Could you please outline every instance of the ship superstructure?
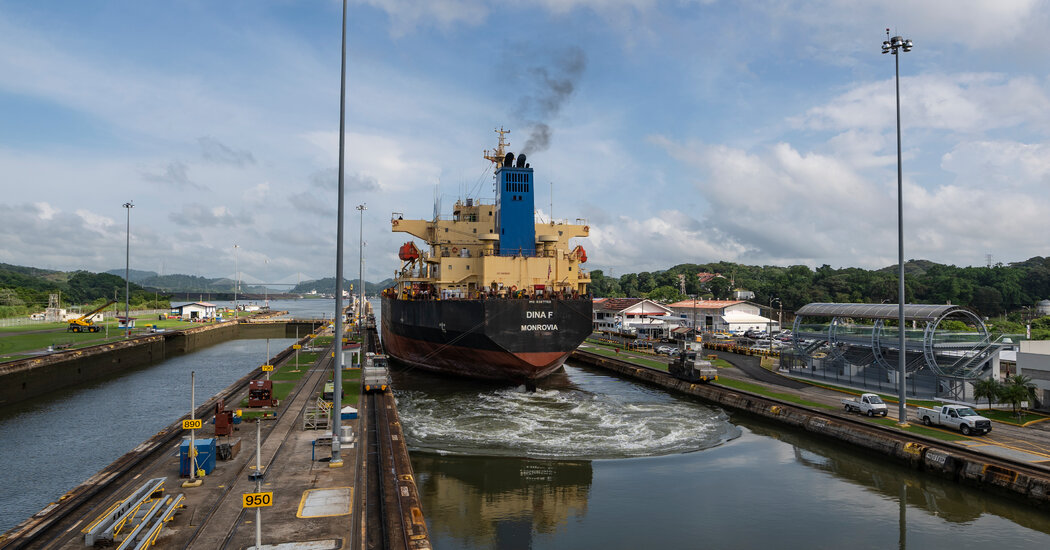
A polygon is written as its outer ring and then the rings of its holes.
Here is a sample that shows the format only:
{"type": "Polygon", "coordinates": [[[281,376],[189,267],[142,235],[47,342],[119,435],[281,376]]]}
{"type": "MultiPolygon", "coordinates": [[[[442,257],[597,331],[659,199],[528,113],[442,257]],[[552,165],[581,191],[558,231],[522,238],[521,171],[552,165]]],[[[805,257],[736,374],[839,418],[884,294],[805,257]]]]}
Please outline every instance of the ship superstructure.
{"type": "Polygon", "coordinates": [[[584,248],[569,241],[590,234],[586,220],[536,222],[534,217],[535,189],[534,172],[524,156],[506,152],[505,130],[499,129],[499,146],[484,156],[495,164],[496,200],[489,202],[469,198],[457,201],[449,218],[436,215],[433,220],[406,219],[398,212],[391,217],[392,231],[407,233],[425,242],[425,251],[408,241],[398,253],[403,263],[393,287],[384,292],[383,331],[386,349],[397,359],[427,368],[486,378],[531,380],[555,370],[591,331],[591,302],[586,290],[591,278],[580,266],[587,260],[584,248]],[[479,367],[478,361],[492,364],[479,367]]]}

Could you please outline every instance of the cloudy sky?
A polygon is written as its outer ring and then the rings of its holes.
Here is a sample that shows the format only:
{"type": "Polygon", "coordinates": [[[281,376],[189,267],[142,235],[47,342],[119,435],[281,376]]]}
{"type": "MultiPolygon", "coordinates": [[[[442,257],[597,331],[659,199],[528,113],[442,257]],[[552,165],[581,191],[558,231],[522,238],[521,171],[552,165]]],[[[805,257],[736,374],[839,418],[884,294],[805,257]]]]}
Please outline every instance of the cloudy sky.
{"type": "MultiPolygon", "coordinates": [[[[492,198],[491,169],[481,150],[495,146],[494,127],[508,127],[512,152],[526,150],[537,175],[537,216],[589,222],[588,267],[618,274],[727,259],[752,264],[883,267],[897,262],[894,57],[879,53],[887,26],[915,42],[915,49],[901,57],[906,256],[965,266],[1050,255],[1050,55],[1050,3],[1033,1],[932,0],[921,2],[663,0],[353,0],[349,12],[346,202],[346,273],[356,278],[360,216],[355,206],[364,202],[365,278],[376,281],[393,275],[403,234],[389,233],[391,212],[429,219],[437,196],[446,215],[457,196],[492,198]]],[[[123,268],[127,201],[135,201],[131,216],[131,267],[137,269],[218,277],[241,271],[247,280],[277,282],[334,275],[338,146],[340,3],[329,0],[27,2],[0,0],[0,262],[63,270],[123,268]]]]}

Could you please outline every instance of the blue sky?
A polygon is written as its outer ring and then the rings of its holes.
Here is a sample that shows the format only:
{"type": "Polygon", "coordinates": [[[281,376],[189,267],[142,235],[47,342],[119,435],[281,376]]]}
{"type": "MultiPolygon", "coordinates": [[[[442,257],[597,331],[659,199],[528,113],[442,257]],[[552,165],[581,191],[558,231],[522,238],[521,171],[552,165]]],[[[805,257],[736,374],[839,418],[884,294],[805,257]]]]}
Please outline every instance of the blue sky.
{"type": "MultiPolygon", "coordinates": [[[[1050,56],[1046,2],[938,1],[860,5],[849,1],[530,0],[521,2],[372,0],[349,3],[346,273],[357,274],[358,204],[365,203],[366,279],[378,281],[393,274],[403,236],[389,233],[390,214],[429,218],[437,193],[446,215],[457,196],[492,197],[491,168],[480,154],[495,145],[494,127],[510,128],[511,151],[519,152],[543,124],[549,129],[548,146],[530,145],[529,159],[536,171],[538,217],[554,218],[588,220],[588,267],[618,274],[723,260],[754,264],[881,267],[896,263],[896,163],[892,56],[879,53],[886,26],[914,41],[916,49],[901,57],[906,256],[968,266],[1048,255],[1045,236],[1050,233],[1050,56]]],[[[124,266],[125,201],[132,200],[132,268],[215,277],[242,271],[248,280],[276,282],[333,275],[335,269],[340,3],[331,1],[0,2],[0,262],[57,269],[105,270],[124,266]]]]}

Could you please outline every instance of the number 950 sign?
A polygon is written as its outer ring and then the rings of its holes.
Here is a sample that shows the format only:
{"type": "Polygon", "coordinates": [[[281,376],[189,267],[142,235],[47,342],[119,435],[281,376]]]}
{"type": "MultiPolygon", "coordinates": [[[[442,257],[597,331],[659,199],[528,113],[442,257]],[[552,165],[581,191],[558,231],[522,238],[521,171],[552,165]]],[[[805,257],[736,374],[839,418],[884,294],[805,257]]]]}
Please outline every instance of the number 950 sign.
{"type": "Polygon", "coordinates": [[[261,492],[259,493],[250,493],[242,494],[242,508],[251,508],[268,507],[273,505],[273,492],[261,492]]]}

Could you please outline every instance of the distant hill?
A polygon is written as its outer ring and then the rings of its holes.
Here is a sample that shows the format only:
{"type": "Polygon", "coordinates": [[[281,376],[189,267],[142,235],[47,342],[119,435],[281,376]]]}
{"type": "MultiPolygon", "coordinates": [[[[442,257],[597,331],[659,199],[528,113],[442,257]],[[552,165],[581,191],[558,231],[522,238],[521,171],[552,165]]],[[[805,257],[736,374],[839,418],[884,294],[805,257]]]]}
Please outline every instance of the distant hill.
{"type": "MultiPolygon", "coordinates": [[[[129,271],[130,282],[142,284],[144,280],[158,275],[156,272],[131,269],[129,271]]],[[[118,276],[122,278],[125,276],[125,269],[112,269],[105,272],[106,273],[118,276]]]]}
{"type": "MultiPolygon", "coordinates": [[[[62,272],[0,263],[0,316],[17,316],[40,311],[46,308],[51,294],[59,295],[61,307],[94,303],[98,304],[105,300],[123,297],[125,287],[124,278],[108,273],[95,273],[84,271],[62,272]]],[[[161,296],[152,291],[147,292],[140,285],[131,283],[131,304],[140,305],[156,302],[162,302],[166,308],[166,300],[160,300],[161,296]]]]}
{"type": "MultiPolygon", "coordinates": [[[[324,294],[334,294],[336,279],[333,277],[312,281],[304,282],[297,285],[288,292],[300,294],[306,294],[312,291],[324,294]]],[[[365,280],[365,293],[371,295],[377,294],[389,286],[393,285],[393,279],[387,279],[378,283],[372,283],[365,280]]],[[[344,279],[343,289],[349,291],[352,284],[355,291],[359,288],[358,279],[350,280],[344,279]]]]}
{"type": "MultiPolygon", "coordinates": [[[[911,275],[919,276],[924,275],[932,268],[936,266],[943,266],[943,264],[927,260],[916,260],[909,260],[904,263],[905,273],[906,276],[911,275]]],[[[897,263],[877,270],[880,272],[897,273],[898,269],[897,263]]]]}

